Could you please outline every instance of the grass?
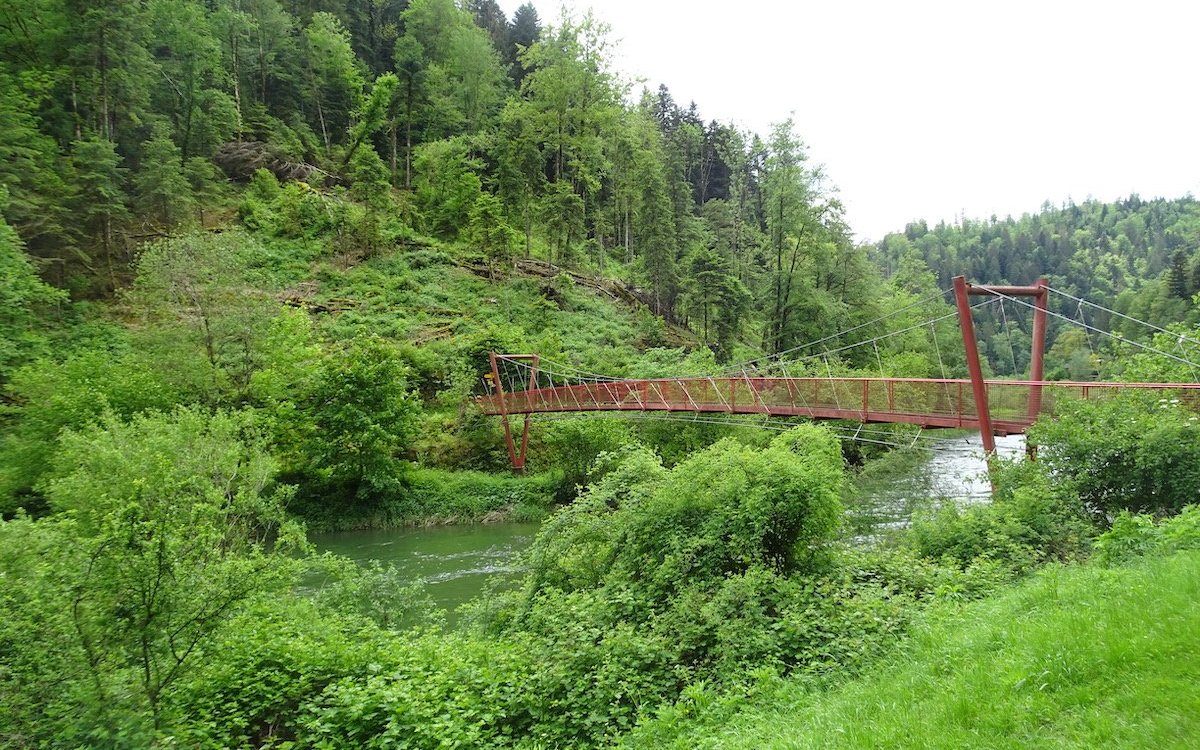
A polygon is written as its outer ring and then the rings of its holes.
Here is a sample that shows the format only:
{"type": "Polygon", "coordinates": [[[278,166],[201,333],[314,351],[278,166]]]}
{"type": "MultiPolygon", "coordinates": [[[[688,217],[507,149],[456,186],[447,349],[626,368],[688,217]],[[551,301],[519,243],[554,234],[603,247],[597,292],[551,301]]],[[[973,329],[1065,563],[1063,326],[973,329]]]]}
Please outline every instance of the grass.
{"type": "Polygon", "coordinates": [[[682,724],[661,717],[630,737],[630,747],[795,749],[806,748],[1194,748],[1200,744],[1200,555],[1195,551],[1148,559],[1126,568],[1105,569],[1094,566],[1050,568],[998,597],[966,605],[945,604],[934,607],[890,659],[861,676],[823,692],[803,680],[790,680],[725,717],[705,717],[703,707],[682,724]]]}

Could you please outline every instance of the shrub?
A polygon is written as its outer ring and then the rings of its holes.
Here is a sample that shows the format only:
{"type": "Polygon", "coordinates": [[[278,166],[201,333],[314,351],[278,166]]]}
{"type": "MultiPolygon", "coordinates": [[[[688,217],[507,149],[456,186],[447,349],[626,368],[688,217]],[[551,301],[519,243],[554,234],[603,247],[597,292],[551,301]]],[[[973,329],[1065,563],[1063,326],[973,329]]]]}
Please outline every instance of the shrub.
{"type": "Polygon", "coordinates": [[[1013,464],[1004,470],[999,480],[999,490],[991,503],[962,509],[953,504],[945,505],[932,514],[916,516],[908,537],[909,542],[919,556],[934,560],[948,560],[962,570],[983,559],[993,560],[1012,572],[1025,572],[1048,560],[1068,560],[1085,555],[1092,532],[1078,498],[1071,490],[1049,476],[1039,464],[1013,464]]]}
{"type": "Polygon", "coordinates": [[[365,337],[354,340],[344,349],[325,358],[289,422],[280,425],[299,474],[307,479],[306,502],[346,507],[362,506],[375,507],[401,490],[404,465],[399,458],[413,434],[419,407],[406,385],[407,370],[395,349],[381,340],[365,337]]]}
{"type": "Polygon", "coordinates": [[[109,415],[97,426],[66,432],[43,490],[57,514],[44,520],[0,523],[0,578],[6,582],[0,605],[1,694],[7,706],[40,706],[20,744],[116,745],[145,746],[164,720],[164,697],[192,667],[221,626],[246,601],[290,582],[295,568],[292,553],[304,547],[300,530],[283,519],[281,490],[271,490],[273,465],[246,414],[179,409],[169,414],[147,413],[124,423],[109,415]]]}
{"type": "Polygon", "coordinates": [[[1187,549],[1200,549],[1200,505],[1188,505],[1178,515],[1156,524],[1153,517],[1145,514],[1135,515],[1125,511],[1120,512],[1113,521],[1112,526],[1096,540],[1097,559],[1100,563],[1109,565],[1122,563],[1150,553],[1170,553],[1187,549]]]}
{"type": "Polygon", "coordinates": [[[1094,512],[1111,517],[1121,510],[1158,513],[1176,512],[1200,496],[1200,418],[1176,399],[1155,394],[1129,394],[1102,401],[1081,401],[1070,405],[1058,420],[1038,422],[1030,431],[1030,439],[1040,446],[1042,459],[1053,473],[1072,482],[1082,499],[1094,512]]]}

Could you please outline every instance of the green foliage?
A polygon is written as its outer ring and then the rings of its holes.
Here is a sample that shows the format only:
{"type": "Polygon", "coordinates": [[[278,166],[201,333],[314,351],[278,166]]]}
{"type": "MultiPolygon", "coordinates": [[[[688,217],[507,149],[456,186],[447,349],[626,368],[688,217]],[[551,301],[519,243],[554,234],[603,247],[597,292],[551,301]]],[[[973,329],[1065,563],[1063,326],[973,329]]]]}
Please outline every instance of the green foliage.
{"type": "Polygon", "coordinates": [[[840,508],[837,493],[841,480],[841,456],[835,440],[819,427],[800,427],[775,439],[766,450],[754,450],[726,440],[693,456],[668,473],[643,449],[636,449],[620,467],[603,475],[570,512],[553,521],[531,551],[532,595],[546,587],[572,589],[591,587],[608,579],[637,581],[643,595],[660,604],[679,588],[760,567],[780,572],[816,569],[840,508]],[[573,562],[586,549],[582,570],[573,562]],[[599,541],[592,536],[596,531],[604,535],[599,541]],[[581,533],[584,544],[573,541],[581,533]],[[593,516],[605,517],[601,525],[593,516]]]}
{"type": "Polygon", "coordinates": [[[466,241],[486,256],[489,261],[503,263],[511,258],[516,235],[505,219],[500,200],[494,195],[487,193],[481,193],[471,208],[466,229],[466,241]]]}
{"type": "Polygon", "coordinates": [[[295,239],[314,239],[329,233],[335,227],[329,206],[331,199],[309,187],[306,183],[290,182],[281,188],[275,177],[264,170],[259,170],[252,179],[238,212],[247,227],[268,236],[295,239]]]}
{"type": "Polygon", "coordinates": [[[246,747],[273,743],[296,737],[300,712],[306,704],[318,700],[327,686],[337,680],[364,679],[381,668],[385,652],[396,641],[377,629],[366,627],[358,617],[342,617],[311,599],[276,597],[252,602],[229,621],[206,647],[195,667],[176,684],[169,697],[173,721],[169,735],[182,745],[197,747],[246,747]]]}
{"type": "Polygon", "coordinates": [[[325,499],[373,504],[401,490],[404,467],[401,454],[412,437],[418,407],[406,384],[407,371],[394,348],[379,339],[361,338],[351,342],[344,351],[331,353],[323,362],[301,404],[301,411],[291,426],[300,455],[294,459],[302,463],[297,467],[315,486],[304,490],[325,499]]]}
{"type": "Polygon", "coordinates": [[[367,147],[358,150],[350,160],[351,195],[376,210],[384,209],[389,205],[390,191],[389,175],[385,165],[373,148],[367,147]]]}
{"type": "MultiPolygon", "coordinates": [[[[218,403],[241,402],[248,398],[251,381],[255,373],[271,365],[269,331],[281,308],[264,290],[252,288],[262,284],[263,275],[253,268],[264,250],[256,241],[238,231],[216,235],[193,233],[148,245],[138,260],[138,275],[126,298],[153,328],[147,337],[160,352],[188,360],[198,376],[208,378],[207,399],[218,403]]],[[[273,352],[286,358],[290,353],[277,351],[273,352]]]]}
{"type": "MultiPolygon", "coordinates": [[[[37,315],[39,308],[65,301],[65,294],[46,285],[38,277],[24,250],[24,246],[14,230],[0,217],[0,385],[9,379],[14,368],[46,348],[46,339],[37,315]]],[[[6,192],[0,187],[0,210],[5,203],[6,192]]]]}
{"type": "Polygon", "coordinates": [[[1056,420],[1039,422],[1030,432],[1030,439],[1038,444],[1046,464],[1053,473],[1070,481],[1086,505],[1094,512],[1111,515],[1123,509],[1138,512],[1176,512],[1194,501],[1200,493],[1200,428],[1197,416],[1169,394],[1131,394],[1100,401],[1083,401],[1065,405],[1063,416],[1056,420]]]}
{"type": "Polygon", "coordinates": [[[1154,517],[1147,515],[1134,515],[1125,510],[1118,513],[1110,528],[1095,540],[1096,558],[1099,563],[1107,565],[1122,564],[1141,556],[1152,554],[1169,554],[1182,550],[1200,549],[1200,506],[1189,505],[1184,507],[1178,515],[1156,523],[1154,517]]]}
{"type": "Polygon", "coordinates": [[[964,606],[954,601],[939,605],[912,625],[912,637],[860,675],[836,677],[826,685],[804,678],[776,681],[745,700],[722,699],[712,691],[694,691],[627,737],[621,747],[701,750],[912,747],[935,748],[1057,747],[1083,750],[1096,747],[1152,748],[1189,746],[1200,733],[1196,711],[1200,698],[1194,674],[1200,664],[1193,643],[1200,630],[1200,612],[1193,604],[1200,591],[1200,553],[1184,552],[1172,556],[1154,557],[1137,566],[1107,570],[1089,566],[1071,568],[1051,567],[999,596],[964,606]]]}
{"type": "Polygon", "coordinates": [[[545,517],[562,485],[561,472],[552,471],[526,476],[501,475],[469,470],[450,471],[432,468],[415,467],[404,470],[400,487],[369,502],[347,506],[346,500],[336,496],[308,498],[301,492],[300,503],[292,508],[302,513],[311,528],[323,531],[368,528],[384,528],[427,523],[471,523],[510,520],[538,521],[545,517]]]}
{"type": "Polygon", "coordinates": [[[441,635],[421,637],[410,644],[397,644],[386,655],[387,667],[361,681],[343,680],[325,689],[320,703],[310,703],[310,713],[302,718],[304,743],[331,748],[382,747],[436,748],[450,746],[491,748],[510,747],[529,732],[531,706],[540,703],[527,653],[518,644],[488,644],[460,637],[441,635]]]}
{"type": "Polygon", "coordinates": [[[26,717],[7,715],[0,723],[6,733],[34,741],[144,745],[162,723],[166,694],[191,668],[219,628],[242,602],[291,581],[295,565],[291,553],[303,547],[303,535],[281,512],[285,490],[271,488],[273,466],[248,414],[181,409],[171,413],[149,413],[124,423],[109,415],[99,426],[65,434],[43,487],[57,515],[41,521],[18,520],[0,524],[3,576],[11,585],[2,599],[4,630],[0,652],[20,657],[19,671],[0,670],[0,694],[14,696],[5,706],[42,706],[26,717]]]}
{"type": "Polygon", "coordinates": [[[635,441],[629,424],[623,421],[613,420],[580,418],[549,423],[540,433],[540,441],[532,448],[531,461],[537,466],[554,467],[564,473],[563,489],[571,493],[598,480],[607,462],[597,463],[597,459],[606,453],[613,453],[635,441]]]}
{"type": "Polygon", "coordinates": [[[856,660],[866,652],[861,640],[873,641],[902,622],[904,605],[876,587],[854,588],[819,573],[828,569],[827,545],[838,513],[841,456],[835,440],[819,427],[802,427],[780,436],[764,449],[754,450],[725,440],[667,471],[649,450],[632,447],[614,454],[602,454],[594,470],[599,479],[571,505],[557,512],[548,522],[528,554],[529,575],[523,591],[481,605],[475,620],[510,637],[532,637],[528,647],[540,664],[533,683],[541,700],[536,734],[554,745],[566,741],[587,745],[631,726],[643,708],[675,695],[681,682],[706,679],[735,681],[752,664],[821,670],[856,660]]]}
{"type": "Polygon", "coordinates": [[[328,611],[350,619],[356,616],[385,629],[401,631],[414,627],[435,627],[442,623],[442,613],[421,583],[408,581],[404,572],[393,565],[373,561],[367,565],[360,565],[348,559],[327,554],[312,561],[306,579],[320,578],[320,584],[313,597],[317,603],[328,611]]]}
{"type": "Polygon", "coordinates": [[[58,450],[58,436],[64,428],[79,430],[93,424],[107,411],[126,419],[147,409],[167,409],[176,403],[194,398],[196,391],[192,373],[180,365],[187,360],[177,359],[167,362],[132,342],[124,341],[111,346],[80,349],[59,364],[44,360],[17,370],[8,386],[9,396],[17,405],[12,414],[13,425],[0,439],[0,513],[7,515],[20,506],[33,513],[45,507],[33,488],[58,450]]]}
{"type": "Polygon", "coordinates": [[[143,168],[134,175],[134,183],[138,207],[163,227],[170,228],[187,218],[192,206],[191,186],[184,174],[181,151],[173,142],[165,128],[156,128],[146,145],[143,168]]]}
{"type": "Polygon", "coordinates": [[[481,195],[481,181],[477,173],[482,165],[470,156],[467,142],[462,139],[452,139],[425,144],[416,150],[413,167],[415,176],[414,185],[417,206],[423,218],[423,228],[432,235],[454,237],[460,229],[468,226],[470,213],[481,195]]]}
{"type": "Polygon", "coordinates": [[[916,516],[907,539],[917,554],[928,559],[946,561],[963,569],[982,561],[990,561],[1013,573],[1023,573],[1049,561],[1070,561],[1085,556],[1091,536],[1091,527],[1078,496],[1067,486],[1055,480],[1040,465],[1014,464],[1006,467],[998,479],[999,487],[991,503],[961,509],[953,503],[944,505],[933,514],[916,516]]]}

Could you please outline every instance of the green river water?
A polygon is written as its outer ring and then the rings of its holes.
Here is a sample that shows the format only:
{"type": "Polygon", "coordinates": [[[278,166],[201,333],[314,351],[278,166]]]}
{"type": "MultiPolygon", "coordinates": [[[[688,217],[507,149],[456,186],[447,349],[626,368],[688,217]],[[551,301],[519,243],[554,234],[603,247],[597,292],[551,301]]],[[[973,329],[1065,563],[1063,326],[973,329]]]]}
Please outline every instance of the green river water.
{"type": "Polygon", "coordinates": [[[451,610],[477,595],[487,581],[496,577],[512,577],[518,572],[515,557],[531,543],[540,524],[518,523],[499,523],[342,532],[314,535],[310,538],[318,550],[332,552],[359,562],[379,561],[395,565],[412,580],[423,580],[431,597],[442,607],[451,610]]]}
{"type": "MultiPolygon", "coordinates": [[[[498,578],[514,579],[519,572],[516,556],[531,543],[539,524],[500,523],[344,532],[314,535],[311,540],[319,551],[329,551],[359,562],[379,561],[397,566],[411,581],[424,580],[431,597],[449,612],[479,594],[486,582],[498,578]]],[[[915,509],[940,501],[966,503],[987,501],[988,492],[978,435],[941,441],[918,461],[899,461],[897,468],[873,475],[867,471],[846,498],[847,533],[853,539],[866,539],[906,524],[915,509]]],[[[997,439],[1000,455],[1015,455],[1023,449],[1020,435],[997,439]]]]}

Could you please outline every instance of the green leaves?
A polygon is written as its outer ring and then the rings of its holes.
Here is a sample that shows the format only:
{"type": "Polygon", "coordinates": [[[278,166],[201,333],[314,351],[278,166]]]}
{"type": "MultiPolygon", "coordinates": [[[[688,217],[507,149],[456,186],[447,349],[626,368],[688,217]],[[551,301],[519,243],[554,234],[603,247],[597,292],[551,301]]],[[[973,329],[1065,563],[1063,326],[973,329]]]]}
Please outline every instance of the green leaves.
{"type": "Polygon", "coordinates": [[[325,490],[337,498],[375,501],[399,490],[404,468],[402,453],[413,434],[418,407],[406,384],[407,370],[394,349],[378,339],[363,338],[353,341],[345,351],[331,355],[325,360],[303,403],[307,413],[297,428],[301,430],[300,446],[312,477],[328,484],[325,490]]]}
{"type": "MultiPolygon", "coordinates": [[[[164,695],[190,668],[221,626],[243,602],[291,582],[296,565],[292,553],[305,550],[302,532],[282,514],[285,490],[271,487],[274,468],[248,414],[179,409],[169,414],[149,413],[124,423],[109,415],[100,425],[66,433],[43,488],[57,514],[42,521],[0,523],[0,535],[8,552],[0,561],[0,576],[12,581],[17,596],[0,597],[1,621],[20,616],[29,630],[19,635],[28,685],[20,690],[0,676],[0,693],[15,689],[19,698],[57,678],[69,688],[45,694],[47,721],[36,732],[82,742],[92,732],[114,732],[109,741],[145,744],[162,719],[164,695]],[[44,651],[34,643],[54,644],[44,651]]],[[[0,633],[0,642],[17,635],[0,633]]]]}
{"type": "MultiPolygon", "coordinates": [[[[24,246],[14,230],[0,216],[0,384],[7,380],[13,368],[43,348],[45,343],[37,317],[40,308],[66,301],[66,294],[41,282],[24,250],[24,246]]],[[[0,187],[0,208],[7,193],[0,187]]]]}
{"type": "Polygon", "coordinates": [[[1030,432],[1030,439],[1038,444],[1047,466],[1059,476],[1069,479],[1087,506],[1095,513],[1111,515],[1122,509],[1138,512],[1168,513],[1177,511],[1200,496],[1200,418],[1177,398],[1155,394],[1130,394],[1099,402],[1081,401],[1066,405],[1065,413],[1056,420],[1038,422],[1030,432]]]}

